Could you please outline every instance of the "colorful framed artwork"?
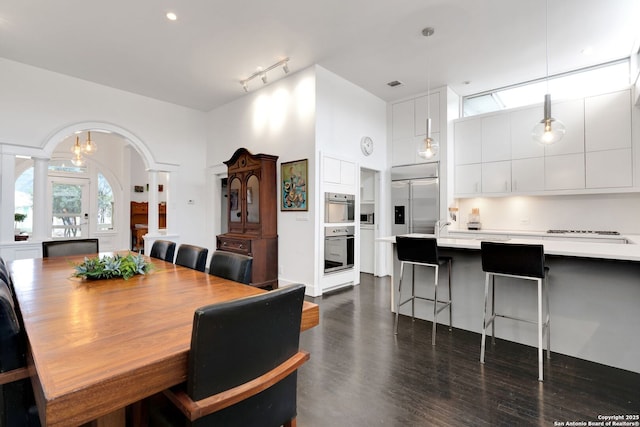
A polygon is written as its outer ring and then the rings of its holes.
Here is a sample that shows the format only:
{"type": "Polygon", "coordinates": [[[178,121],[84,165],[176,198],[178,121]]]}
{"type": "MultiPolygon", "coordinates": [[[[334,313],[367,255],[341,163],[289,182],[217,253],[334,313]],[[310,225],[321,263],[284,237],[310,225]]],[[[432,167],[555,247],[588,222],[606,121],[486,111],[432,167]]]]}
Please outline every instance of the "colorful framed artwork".
{"type": "Polygon", "coordinates": [[[281,211],[308,211],[308,189],[307,185],[308,179],[308,159],[294,161],[281,164],[281,211]]]}

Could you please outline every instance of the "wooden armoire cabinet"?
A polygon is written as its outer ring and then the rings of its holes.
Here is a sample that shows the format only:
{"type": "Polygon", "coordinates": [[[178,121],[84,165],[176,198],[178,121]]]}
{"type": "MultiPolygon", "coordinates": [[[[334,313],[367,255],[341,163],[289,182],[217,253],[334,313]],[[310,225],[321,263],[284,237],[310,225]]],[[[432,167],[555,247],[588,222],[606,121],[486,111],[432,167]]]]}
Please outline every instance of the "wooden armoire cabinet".
{"type": "MultiPolygon", "coordinates": [[[[131,249],[135,251],[144,249],[144,243],[143,236],[147,234],[148,230],[148,203],[131,201],[130,204],[130,215],[131,245],[131,249]]],[[[158,225],[159,229],[166,229],[166,203],[160,203],[158,207],[158,225]]]]}
{"type": "Polygon", "coordinates": [[[224,162],[228,168],[227,188],[228,192],[228,232],[217,236],[216,245],[218,250],[234,252],[252,256],[252,285],[262,288],[277,289],[278,281],[277,193],[276,170],[277,156],[262,154],[254,155],[244,148],[239,148],[229,160],[224,162]]]}

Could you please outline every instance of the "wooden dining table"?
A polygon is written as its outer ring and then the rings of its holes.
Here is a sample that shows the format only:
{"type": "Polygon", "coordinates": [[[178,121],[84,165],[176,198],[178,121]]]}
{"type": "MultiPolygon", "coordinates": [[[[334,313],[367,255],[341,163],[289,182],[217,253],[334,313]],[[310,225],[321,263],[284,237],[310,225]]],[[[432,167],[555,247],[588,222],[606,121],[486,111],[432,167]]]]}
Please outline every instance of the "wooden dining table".
{"type": "MultiPolygon", "coordinates": [[[[124,408],[158,392],[185,381],[187,377],[187,363],[194,311],[199,307],[263,293],[267,291],[155,259],[149,259],[153,265],[152,272],[127,279],[88,280],[72,277],[74,264],[82,262],[83,256],[15,260],[10,264],[15,290],[29,343],[28,364],[42,426],[73,426],[91,422],[96,425],[123,425],[125,420],[124,408]]],[[[301,330],[312,328],[319,323],[319,307],[315,304],[304,301],[301,330]]]]}

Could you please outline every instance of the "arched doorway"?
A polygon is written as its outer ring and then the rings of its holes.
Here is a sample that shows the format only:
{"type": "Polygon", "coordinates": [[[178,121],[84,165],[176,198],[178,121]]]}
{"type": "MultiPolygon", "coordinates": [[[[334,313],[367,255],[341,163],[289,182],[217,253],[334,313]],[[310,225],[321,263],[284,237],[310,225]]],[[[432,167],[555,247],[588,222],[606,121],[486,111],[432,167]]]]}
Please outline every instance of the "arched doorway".
{"type": "MultiPolygon", "coordinates": [[[[157,178],[159,167],[145,144],[130,131],[109,123],[85,122],[72,125],[58,131],[49,138],[42,150],[49,154],[46,169],[45,201],[46,205],[44,216],[40,211],[40,221],[45,220],[41,239],[91,237],[100,237],[100,249],[105,251],[125,249],[130,245],[129,202],[135,198],[133,183],[149,183],[148,175],[153,174],[154,181],[159,182],[157,178]],[[91,131],[91,139],[98,149],[93,155],[82,152],[82,164],[74,162],[77,158],[72,149],[77,139],[81,145],[88,136],[91,131]],[[136,178],[132,182],[132,168],[135,172],[136,178]]],[[[16,173],[26,168],[17,162],[16,173]]],[[[41,168],[40,177],[34,176],[36,180],[43,181],[41,168]]],[[[149,199],[158,199],[148,191],[149,199]]],[[[38,222],[38,215],[34,213],[33,220],[38,222]]],[[[38,162],[31,160],[32,167],[38,162]]]]}

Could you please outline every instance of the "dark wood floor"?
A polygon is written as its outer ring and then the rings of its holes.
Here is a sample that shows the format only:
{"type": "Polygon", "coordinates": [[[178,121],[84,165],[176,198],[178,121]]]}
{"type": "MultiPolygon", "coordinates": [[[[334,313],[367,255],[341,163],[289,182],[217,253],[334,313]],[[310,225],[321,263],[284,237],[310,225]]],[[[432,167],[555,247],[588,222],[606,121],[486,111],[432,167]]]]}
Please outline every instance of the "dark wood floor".
{"type": "Polygon", "coordinates": [[[613,368],[554,353],[550,361],[545,361],[545,382],[537,382],[537,354],[534,348],[497,339],[495,348],[488,346],[485,366],[479,363],[480,334],[455,329],[451,332],[443,325],[438,326],[436,347],[431,346],[431,323],[401,316],[397,338],[393,333],[393,316],[389,309],[389,280],[363,274],[360,286],[313,299],[320,307],[320,325],[302,334],[300,347],[311,352],[311,360],[302,367],[298,375],[298,425],[306,427],[343,426],[507,426],[524,425],[555,426],[554,422],[581,421],[598,421],[598,415],[640,415],[640,374],[613,368]]]}

